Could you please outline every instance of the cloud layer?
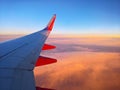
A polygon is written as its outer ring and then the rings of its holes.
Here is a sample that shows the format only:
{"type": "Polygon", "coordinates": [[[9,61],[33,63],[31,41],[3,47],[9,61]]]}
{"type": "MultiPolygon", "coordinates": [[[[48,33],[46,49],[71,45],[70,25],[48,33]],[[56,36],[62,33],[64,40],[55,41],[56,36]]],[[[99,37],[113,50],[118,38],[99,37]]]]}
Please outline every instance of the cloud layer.
{"type": "MultiPolygon", "coordinates": [[[[49,43],[57,46],[57,48],[53,50],[47,51],[43,51],[41,54],[41,55],[50,57],[55,58],[59,61],[58,62],[53,64],[50,64],[48,65],[35,68],[34,72],[35,74],[36,86],[41,87],[41,90],[51,90],[47,88],[49,88],[59,90],[120,90],[120,38],[49,38],[46,43],[49,43]]],[[[2,41],[17,37],[20,37],[18,36],[1,36],[0,41],[2,41]]]]}
{"type": "Polygon", "coordinates": [[[73,38],[71,39],[65,38],[63,39],[50,39],[49,38],[48,43],[50,43],[57,46],[58,47],[54,50],[48,51],[43,51],[42,54],[43,55],[51,57],[54,57],[58,59],[58,61],[57,63],[46,66],[36,68],[35,71],[36,85],[39,86],[43,87],[52,88],[59,90],[119,90],[120,88],[119,84],[120,82],[120,53],[119,40],[117,39],[99,39],[94,42],[94,40],[86,39],[77,39],[73,38]],[[106,43],[101,43],[104,41],[106,43]],[[80,44],[80,40],[82,41],[80,44]],[[94,43],[97,42],[96,44],[94,43]]]}

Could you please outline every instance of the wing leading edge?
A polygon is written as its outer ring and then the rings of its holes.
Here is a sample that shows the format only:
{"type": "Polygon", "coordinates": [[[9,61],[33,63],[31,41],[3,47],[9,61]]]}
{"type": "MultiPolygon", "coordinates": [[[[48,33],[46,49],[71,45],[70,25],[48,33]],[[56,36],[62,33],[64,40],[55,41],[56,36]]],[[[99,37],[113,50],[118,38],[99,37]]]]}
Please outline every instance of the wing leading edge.
{"type": "Polygon", "coordinates": [[[39,55],[41,51],[42,50],[46,40],[49,34],[53,27],[56,17],[56,15],[54,15],[46,27],[46,28],[42,30],[23,37],[12,40],[2,43],[0,43],[0,90],[36,90],[35,85],[33,70],[35,66],[36,62],[39,57],[39,55]]]}

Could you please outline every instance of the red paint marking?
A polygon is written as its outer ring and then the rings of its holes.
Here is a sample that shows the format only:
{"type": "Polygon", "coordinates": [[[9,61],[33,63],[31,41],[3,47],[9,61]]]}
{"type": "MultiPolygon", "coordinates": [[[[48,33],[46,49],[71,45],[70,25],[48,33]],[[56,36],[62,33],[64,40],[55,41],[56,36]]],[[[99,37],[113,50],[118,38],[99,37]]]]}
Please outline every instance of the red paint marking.
{"type": "Polygon", "coordinates": [[[36,66],[40,66],[49,64],[57,62],[57,60],[52,58],[45,57],[41,56],[40,55],[35,65],[36,66]]]}
{"type": "Polygon", "coordinates": [[[50,89],[46,88],[36,87],[36,90],[56,90],[54,89],[50,89]]]}
{"type": "Polygon", "coordinates": [[[55,19],[56,19],[56,15],[54,15],[52,19],[50,21],[47,27],[47,29],[51,31],[53,27],[55,19]]]}
{"type": "Polygon", "coordinates": [[[42,49],[43,50],[47,50],[56,48],[56,47],[51,45],[45,44],[44,45],[42,49]]]}

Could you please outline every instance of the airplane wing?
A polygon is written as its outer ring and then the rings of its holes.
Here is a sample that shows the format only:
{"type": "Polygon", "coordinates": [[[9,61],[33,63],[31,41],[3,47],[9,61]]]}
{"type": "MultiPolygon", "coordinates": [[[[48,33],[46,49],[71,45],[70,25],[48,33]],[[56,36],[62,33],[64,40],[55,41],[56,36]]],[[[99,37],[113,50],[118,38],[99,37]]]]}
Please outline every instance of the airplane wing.
{"type": "MultiPolygon", "coordinates": [[[[36,90],[35,86],[34,75],[33,70],[35,66],[40,66],[40,60],[44,60],[46,58],[39,56],[41,51],[42,50],[51,49],[56,47],[49,45],[45,44],[45,40],[46,40],[53,27],[55,19],[56,19],[56,15],[54,15],[46,27],[42,30],[16,39],[1,43],[0,44],[0,90],[36,90]],[[41,58],[43,59],[40,59],[41,58]]],[[[52,62],[55,62],[57,60],[52,60],[52,62]]],[[[46,59],[49,60],[49,58],[46,59]]],[[[50,63],[49,61],[48,63],[50,63]]]]}

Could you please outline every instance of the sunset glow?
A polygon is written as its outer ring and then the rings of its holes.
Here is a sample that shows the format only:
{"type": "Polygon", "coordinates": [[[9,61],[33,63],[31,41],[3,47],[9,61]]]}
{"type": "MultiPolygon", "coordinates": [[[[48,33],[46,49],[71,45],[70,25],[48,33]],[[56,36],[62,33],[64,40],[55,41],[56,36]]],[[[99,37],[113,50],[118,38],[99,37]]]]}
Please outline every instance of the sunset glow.
{"type": "MultiPolygon", "coordinates": [[[[55,45],[56,47],[55,49],[47,51],[47,50],[44,51],[40,54],[47,57],[48,57],[57,59],[57,63],[49,64],[44,66],[36,67],[34,71],[35,74],[36,86],[44,88],[47,88],[61,90],[80,90],[78,89],[86,90],[90,89],[95,90],[119,90],[120,88],[119,84],[120,82],[120,38],[104,38],[106,37],[98,38],[85,38],[82,37],[76,38],[77,37],[73,38],[68,37],[66,38],[54,37],[50,36],[47,40],[47,44],[55,45]]],[[[17,35],[19,36],[11,36],[7,35],[9,36],[1,36],[0,40],[3,41],[14,38],[19,37],[21,36],[17,35]]]]}
{"type": "MultiPolygon", "coordinates": [[[[2,72],[1,77],[1,81],[4,77],[5,81],[3,80],[5,88],[11,89],[13,87],[21,89],[26,87],[31,89],[32,86],[34,90],[35,88],[38,90],[120,90],[120,0],[0,0],[0,42],[2,46],[1,52],[1,56],[3,60],[2,65],[1,71],[3,71],[5,65],[6,65],[5,70],[9,71],[7,72],[2,72]],[[18,38],[27,35],[26,37],[15,40],[12,42],[8,42],[8,44],[2,42],[18,38]],[[9,72],[9,76],[5,77],[3,75],[9,72]],[[14,64],[13,59],[17,64],[13,68],[14,64]],[[9,86],[10,87],[6,87],[6,85],[6,80],[9,86]],[[49,23],[49,20],[53,14],[53,17],[49,23]],[[29,78],[30,82],[25,78],[29,78]],[[13,74],[12,69],[15,69],[13,74]],[[19,87],[20,84],[23,87],[19,87]],[[48,36],[49,32],[51,34],[48,36]],[[34,77],[32,76],[34,72],[34,77]],[[9,54],[10,60],[8,57],[9,54]],[[19,82],[17,82],[19,78],[19,82]],[[17,76],[16,71],[18,74],[17,76]]],[[[0,85],[3,86],[3,83],[0,85]]]]}
{"type": "Polygon", "coordinates": [[[35,70],[36,80],[36,85],[38,86],[51,88],[59,90],[80,90],[78,89],[85,90],[90,90],[88,89],[97,90],[119,90],[120,88],[119,84],[120,82],[120,46],[120,39],[116,39],[106,38],[99,39],[95,38],[95,40],[94,40],[90,38],[85,39],[81,38],[62,38],[52,39],[53,38],[47,40],[48,44],[49,43],[55,44],[57,46],[56,50],[46,51],[48,52],[42,52],[42,55],[54,57],[58,59],[58,61],[57,63],[46,66],[36,68],[35,70]],[[104,49],[104,46],[108,46],[106,47],[104,49]],[[105,49],[108,48],[110,49],[105,49]]]}

